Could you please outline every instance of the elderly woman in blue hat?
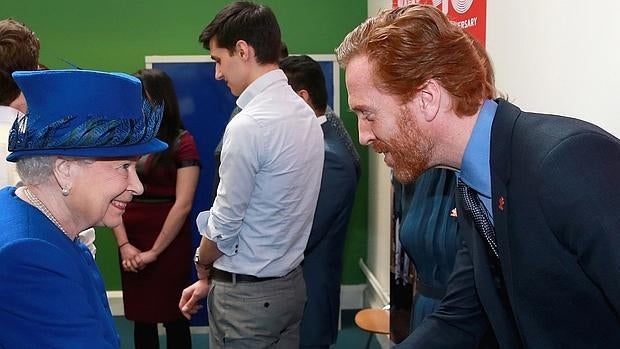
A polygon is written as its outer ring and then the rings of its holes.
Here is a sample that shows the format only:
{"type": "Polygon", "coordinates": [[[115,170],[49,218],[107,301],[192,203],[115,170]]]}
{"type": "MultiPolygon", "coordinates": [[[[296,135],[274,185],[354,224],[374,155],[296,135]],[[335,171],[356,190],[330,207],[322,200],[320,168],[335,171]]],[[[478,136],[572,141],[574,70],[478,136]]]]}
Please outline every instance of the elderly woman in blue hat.
{"type": "Polygon", "coordinates": [[[28,107],[28,114],[17,119],[10,133],[8,161],[16,162],[17,170],[24,184],[21,188],[9,187],[0,190],[0,296],[0,348],[118,348],[120,343],[110,310],[101,276],[89,251],[77,238],[78,233],[93,226],[115,227],[122,222],[122,214],[133,197],[144,191],[136,172],[136,161],[140,155],[163,150],[168,146],[155,138],[161,119],[162,107],[152,105],[143,99],[141,83],[137,78],[125,74],[78,70],[15,72],[13,76],[25,96],[28,107]]]}

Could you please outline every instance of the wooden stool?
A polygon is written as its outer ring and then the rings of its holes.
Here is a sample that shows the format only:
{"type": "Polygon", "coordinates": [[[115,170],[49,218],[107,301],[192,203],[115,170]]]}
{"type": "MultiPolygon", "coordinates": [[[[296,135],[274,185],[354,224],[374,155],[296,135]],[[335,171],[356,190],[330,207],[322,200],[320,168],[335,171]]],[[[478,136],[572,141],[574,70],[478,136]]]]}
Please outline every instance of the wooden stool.
{"type": "Polygon", "coordinates": [[[354,321],[359,328],[370,333],[369,339],[366,344],[366,348],[369,348],[373,334],[385,334],[389,335],[390,331],[389,320],[390,317],[389,310],[368,308],[360,310],[356,313],[354,321]]]}

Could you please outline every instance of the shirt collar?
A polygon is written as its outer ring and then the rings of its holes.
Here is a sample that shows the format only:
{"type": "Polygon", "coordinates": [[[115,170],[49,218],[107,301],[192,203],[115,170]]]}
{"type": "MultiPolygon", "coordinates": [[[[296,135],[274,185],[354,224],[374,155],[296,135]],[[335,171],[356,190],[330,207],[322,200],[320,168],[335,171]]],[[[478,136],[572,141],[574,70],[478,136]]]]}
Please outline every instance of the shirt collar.
{"type": "Polygon", "coordinates": [[[283,82],[288,83],[287,77],[281,69],[275,69],[262,75],[255,80],[241,93],[236,102],[238,106],[242,109],[246,107],[255,96],[259,94],[270,86],[280,81],[285,81],[283,82]]]}
{"type": "Polygon", "coordinates": [[[490,155],[490,147],[491,129],[497,107],[497,103],[492,100],[485,100],[479,113],[478,117],[464,153],[459,174],[459,178],[466,184],[475,190],[481,195],[490,198],[491,194],[490,155]]]}
{"type": "Polygon", "coordinates": [[[317,117],[318,120],[321,125],[325,123],[327,120],[327,119],[326,115],[322,115],[317,117]]]}

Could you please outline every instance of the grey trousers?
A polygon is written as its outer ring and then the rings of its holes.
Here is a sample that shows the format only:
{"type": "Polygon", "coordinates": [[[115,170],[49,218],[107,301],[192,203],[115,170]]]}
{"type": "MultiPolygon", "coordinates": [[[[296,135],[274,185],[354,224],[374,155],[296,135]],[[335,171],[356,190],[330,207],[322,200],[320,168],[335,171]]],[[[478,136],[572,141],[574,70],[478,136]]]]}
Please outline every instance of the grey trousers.
{"type": "Polygon", "coordinates": [[[306,298],[305,284],[301,267],[298,267],[287,275],[277,279],[258,282],[241,282],[233,283],[214,280],[208,297],[209,339],[209,348],[214,349],[224,348],[229,349],[259,349],[266,348],[289,349],[299,347],[299,329],[306,298]]]}

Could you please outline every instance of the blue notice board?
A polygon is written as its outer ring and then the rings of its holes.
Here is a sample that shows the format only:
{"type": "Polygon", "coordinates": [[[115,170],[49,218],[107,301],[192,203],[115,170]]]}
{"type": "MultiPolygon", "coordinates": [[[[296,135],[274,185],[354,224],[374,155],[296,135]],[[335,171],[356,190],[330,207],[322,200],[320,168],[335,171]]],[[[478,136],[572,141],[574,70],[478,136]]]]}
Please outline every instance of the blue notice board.
{"type": "MultiPolygon", "coordinates": [[[[210,209],[213,198],[214,158],[213,153],[223,134],[231,113],[235,106],[236,97],[232,95],[225,82],[215,80],[215,63],[208,55],[193,55],[189,56],[145,56],[146,68],[156,68],[164,71],[172,78],[178,98],[181,115],[185,127],[195,138],[200,156],[202,166],[198,185],[190,218],[190,222],[194,222],[199,212],[210,209]]],[[[308,55],[321,64],[325,76],[328,95],[328,105],[336,111],[340,111],[339,94],[340,89],[339,78],[339,69],[335,55],[308,55]]],[[[206,313],[202,312],[197,316],[193,317],[191,325],[204,325],[206,321],[206,313]]],[[[194,238],[194,246],[198,245],[200,237],[196,225],[192,223],[192,230],[194,238]]]]}

